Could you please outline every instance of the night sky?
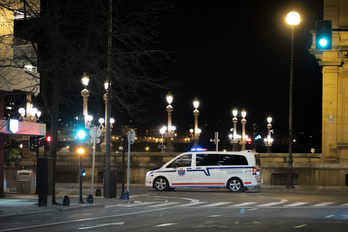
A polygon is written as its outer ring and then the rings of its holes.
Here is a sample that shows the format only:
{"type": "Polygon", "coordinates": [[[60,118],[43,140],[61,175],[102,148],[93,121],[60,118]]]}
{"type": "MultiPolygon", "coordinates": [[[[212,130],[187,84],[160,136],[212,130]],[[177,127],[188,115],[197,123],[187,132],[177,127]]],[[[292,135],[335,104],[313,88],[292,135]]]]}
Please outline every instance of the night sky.
{"type": "MultiPolygon", "coordinates": [[[[159,38],[161,46],[166,50],[173,53],[172,57],[174,61],[168,69],[168,75],[171,79],[181,82],[179,86],[153,93],[148,104],[143,106],[148,110],[142,116],[142,123],[130,118],[126,113],[120,114],[122,109],[112,108],[112,114],[118,123],[136,127],[147,126],[155,126],[159,128],[167,123],[166,101],[165,97],[169,90],[174,95],[172,118],[179,135],[186,135],[194,122],[192,102],[196,96],[200,102],[199,126],[202,130],[201,138],[202,144],[210,144],[209,139],[214,138],[214,132],[219,131],[222,142],[228,142],[228,134],[233,126],[231,110],[236,107],[241,111],[244,107],[247,112],[246,134],[251,136],[255,122],[259,127],[263,137],[268,129],[266,119],[269,114],[273,117],[274,136],[287,136],[289,124],[289,80],[290,58],[290,27],[285,20],[287,13],[294,10],[301,14],[301,21],[295,30],[294,79],[294,135],[300,134],[308,136],[316,134],[320,141],[321,121],[321,104],[322,86],[321,69],[314,56],[310,55],[308,50],[313,42],[309,30],[314,29],[315,21],[323,18],[323,0],[303,0],[299,1],[281,0],[265,0],[261,1],[173,1],[173,9],[161,17],[163,31],[159,38]]],[[[97,110],[104,114],[104,107],[102,103],[97,110]]],[[[241,134],[240,114],[237,132],[241,134]]]]}
{"type": "MultiPolygon", "coordinates": [[[[272,123],[276,134],[288,134],[290,47],[290,28],[284,19],[289,11],[296,10],[301,16],[301,23],[295,28],[294,79],[294,133],[318,133],[321,129],[321,69],[314,56],[308,53],[312,40],[309,30],[314,29],[315,21],[323,18],[323,2],[318,0],[292,1],[264,1],[204,1],[199,3],[192,1],[176,1],[172,12],[166,16],[166,31],[162,36],[162,41],[166,47],[175,52],[174,56],[177,62],[173,66],[170,74],[171,78],[182,80],[182,85],[170,90],[174,96],[173,107],[173,124],[177,126],[179,132],[192,128],[193,120],[193,100],[196,96],[200,102],[199,126],[203,131],[202,138],[209,139],[214,137],[214,131],[219,131],[222,138],[227,139],[229,128],[233,127],[231,110],[235,107],[247,110],[247,134],[252,135],[252,124],[257,123],[266,131],[266,118],[269,114],[274,118],[272,123]]],[[[155,114],[151,123],[160,126],[166,124],[167,117],[165,96],[167,92],[160,93],[154,101],[151,109],[155,114]]],[[[239,134],[242,129],[238,128],[239,134]]],[[[239,114],[239,123],[241,118],[239,114]]]]}

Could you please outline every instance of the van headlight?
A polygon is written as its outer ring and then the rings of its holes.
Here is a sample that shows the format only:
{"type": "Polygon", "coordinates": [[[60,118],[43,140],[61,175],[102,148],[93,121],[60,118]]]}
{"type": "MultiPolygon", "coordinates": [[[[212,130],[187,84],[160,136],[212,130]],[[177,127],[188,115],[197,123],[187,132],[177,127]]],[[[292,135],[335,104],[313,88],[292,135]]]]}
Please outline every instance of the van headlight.
{"type": "Polygon", "coordinates": [[[153,173],[153,171],[149,171],[146,173],[146,177],[147,177],[153,173]]]}

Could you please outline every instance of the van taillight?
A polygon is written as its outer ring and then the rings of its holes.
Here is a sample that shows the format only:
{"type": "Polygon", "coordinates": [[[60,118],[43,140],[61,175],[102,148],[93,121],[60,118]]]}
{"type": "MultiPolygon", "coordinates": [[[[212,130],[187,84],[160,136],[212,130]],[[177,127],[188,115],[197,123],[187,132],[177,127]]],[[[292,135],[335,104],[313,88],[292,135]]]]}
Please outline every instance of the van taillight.
{"type": "Polygon", "coordinates": [[[253,167],[252,175],[256,175],[257,170],[256,167],[253,167]]]}

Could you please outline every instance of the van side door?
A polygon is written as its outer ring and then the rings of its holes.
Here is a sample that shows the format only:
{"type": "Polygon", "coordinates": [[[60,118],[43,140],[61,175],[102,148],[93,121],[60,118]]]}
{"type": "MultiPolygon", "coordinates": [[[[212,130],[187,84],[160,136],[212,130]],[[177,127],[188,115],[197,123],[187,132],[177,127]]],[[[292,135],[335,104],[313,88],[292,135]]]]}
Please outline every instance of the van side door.
{"type": "Polygon", "coordinates": [[[171,167],[173,171],[171,175],[171,182],[173,187],[186,186],[190,186],[192,183],[193,173],[189,171],[193,170],[192,169],[192,154],[186,154],[181,156],[176,159],[170,164],[166,167],[172,166],[171,167]]]}
{"type": "Polygon", "coordinates": [[[195,165],[193,168],[192,172],[194,173],[193,180],[193,185],[195,186],[208,187],[219,187],[224,186],[224,183],[219,181],[220,171],[220,166],[218,162],[219,160],[219,154],[200,153],[196,153],[195,165]]]}

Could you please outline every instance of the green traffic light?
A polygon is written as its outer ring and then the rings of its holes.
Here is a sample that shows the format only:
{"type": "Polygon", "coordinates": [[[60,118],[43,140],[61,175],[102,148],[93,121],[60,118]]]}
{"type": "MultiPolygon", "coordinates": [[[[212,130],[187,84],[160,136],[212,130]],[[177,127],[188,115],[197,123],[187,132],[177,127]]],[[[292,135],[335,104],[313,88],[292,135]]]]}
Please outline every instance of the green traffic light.
{"type": "Polygon", "coordinates": [[[81,129],[81,130],[78,131],[77,134],[78,139],[82,140],[86,138],[86,131],[81,129]]]}
{"type": "Polygon", "coordinates": [[[321,47],[326,47],[328,43],[327,39],[323,38],[319,40],[319,43],[321,47]]]}

